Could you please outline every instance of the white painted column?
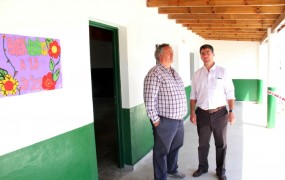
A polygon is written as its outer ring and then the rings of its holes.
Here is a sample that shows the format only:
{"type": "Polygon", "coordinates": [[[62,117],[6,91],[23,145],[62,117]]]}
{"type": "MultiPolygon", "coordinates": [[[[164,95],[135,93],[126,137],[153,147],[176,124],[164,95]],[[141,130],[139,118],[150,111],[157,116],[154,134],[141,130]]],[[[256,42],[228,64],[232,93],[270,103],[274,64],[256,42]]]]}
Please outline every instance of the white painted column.
{"type": "Polygon", "coordinates": [[[277,40],[277,33],[275,32],[271,32],[271,28],[268,28],[267,34],[268,36],[268,87],[277,87],[278,79],[278,64],[277,40]]]}
{"type": "MultiPolygon", "coordinates": [[[[267,32],[268,38],[268,82],[267,84],[268,88],[268,92],[272,92],[276,91],[276,89],[278,81],[278,66],[277,47],[277,33],[275,32],[271,32],[271,28],[268,28],[267,32]]],[[[267,128],[274,128],[275,126],[276,112],[276,98],[273,96],[269,94],[267,96],[267,128]]]]}

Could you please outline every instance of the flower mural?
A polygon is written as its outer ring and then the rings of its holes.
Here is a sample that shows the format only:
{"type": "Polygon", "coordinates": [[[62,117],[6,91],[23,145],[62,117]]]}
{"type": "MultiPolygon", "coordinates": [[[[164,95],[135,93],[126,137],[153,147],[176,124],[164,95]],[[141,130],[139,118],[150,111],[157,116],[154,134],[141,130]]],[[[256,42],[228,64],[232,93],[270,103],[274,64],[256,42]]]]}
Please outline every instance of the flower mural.
{"type": "Polygon", "coordinates": [[[0,98],[8,96],[25,94],[27,93],[45,90],[52,90],[57,89],[62,87],[62,81],[60,71],[60,62],[61,48],[59,40],[48,38],[31,37],[25,36],[5,34],[0,33],[0,37],[2,37],[2,42],[0,39],[0,98]]]}
{"type": "Polygon", "coordinates": [[[59,56],[61,51],[60,47],[57,42],[58,41],[54,41],[50,43],[49,46],[49,52],[48,50],[49,55],[53,58],[58,58],[58,56],[59,56]]]}
{"type": "Polygon", "coordinates": [[[19,85],[18,80],[14,79],[10,74],[6,74],[3,80],[0,80],[0,85],[1,93],[3,96],[7,96],[9,94],[14,94],[12,95],[16,94],[18,85],[19,85]]]}
{"type": "Polygon", "coordinates": [[[58,79],[60,74],[60,70],[59,68],[55,70],[56,66],[59,64],[60,60],[60,47],[57,42],[58,41],[52,41],[53,40],[47,39],[46,42],[51,41],[53,42],[50,42],[49,44],[49,48],[48,52],[50,57],[51,57],[50,59],[49,68],[51,72],[49,72],[45,75],[43,76],[42,81],[42,88],[45,90],[51,90],[55,89],[56,82],[58,79]],[[56,64],[52,58],[59,58],[58,62],[56,64]]]}
{"type": "Polygon", "coordinates": [[[46,90],[51,90],[55,89],[56,81],[54,81],[52,77],[52,73],[50,71],[48,74],[43,76],[42,83],[42,88],[46,90]]]}

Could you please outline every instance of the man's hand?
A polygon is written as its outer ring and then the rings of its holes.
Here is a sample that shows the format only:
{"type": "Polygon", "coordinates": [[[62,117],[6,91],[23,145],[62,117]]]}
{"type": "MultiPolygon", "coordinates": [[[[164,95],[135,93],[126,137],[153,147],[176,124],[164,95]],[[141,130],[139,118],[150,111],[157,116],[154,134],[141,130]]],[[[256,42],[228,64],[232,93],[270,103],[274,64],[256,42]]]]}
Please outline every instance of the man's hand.
{"type": "Polygon", "coordinates": [[[196,114],[194,112],[192,115],[191,113],[190,120],[191,122],[196,125],[197,123],[196,114]]]}
{"type": "Polygon", "coordinates": [[[231,124],[229,125],[233,125],[235,122],[235,116],[233,112],[230,112],[228,115],[228,122],[231,124]]]}
{"type": "Polygon", "coordinates": [[[160,121],[160,118],[158,121],[154,122],[153,123],[154,127],[157,127],[159,125],[160,121]]]}

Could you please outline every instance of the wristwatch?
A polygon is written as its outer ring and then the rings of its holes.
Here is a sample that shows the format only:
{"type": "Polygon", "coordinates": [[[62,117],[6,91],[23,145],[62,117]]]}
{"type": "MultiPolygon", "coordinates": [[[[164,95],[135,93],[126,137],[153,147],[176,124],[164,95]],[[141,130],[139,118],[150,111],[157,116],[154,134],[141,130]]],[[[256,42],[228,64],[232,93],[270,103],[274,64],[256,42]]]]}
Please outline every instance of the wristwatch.
{"type": "Polygon", "coordinates": [[[231,108],[229,111],[230,113],[234,111],[232,110],[231,108]]]}

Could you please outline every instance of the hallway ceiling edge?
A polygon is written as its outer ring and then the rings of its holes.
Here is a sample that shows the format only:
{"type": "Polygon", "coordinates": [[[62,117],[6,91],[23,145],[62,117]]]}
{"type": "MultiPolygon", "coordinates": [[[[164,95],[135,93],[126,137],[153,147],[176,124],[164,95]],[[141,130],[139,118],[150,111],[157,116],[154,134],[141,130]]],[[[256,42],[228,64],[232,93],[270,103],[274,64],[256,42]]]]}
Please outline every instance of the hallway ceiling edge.
{"type": "Polygon", "coordinates": [[[267,39],[267,29],[270,28],[272,32],[280,31],[284,27],[285,21],[285,0],[207,0],[147,0],[146,3],[147,7],[152,8],[158,8],[158,14],[167,14],[168,18],[176,21],[176,23],[207,40],[221,40],[262,42],[267,39]]]}

